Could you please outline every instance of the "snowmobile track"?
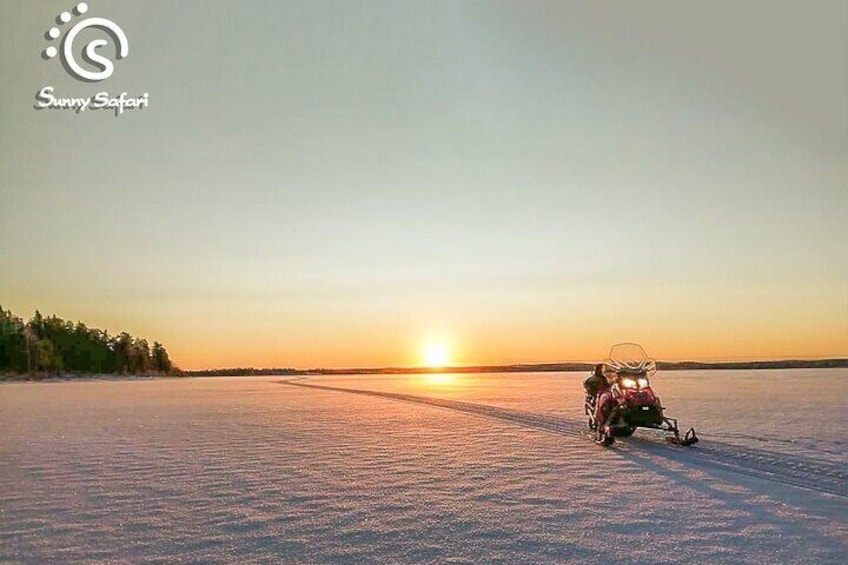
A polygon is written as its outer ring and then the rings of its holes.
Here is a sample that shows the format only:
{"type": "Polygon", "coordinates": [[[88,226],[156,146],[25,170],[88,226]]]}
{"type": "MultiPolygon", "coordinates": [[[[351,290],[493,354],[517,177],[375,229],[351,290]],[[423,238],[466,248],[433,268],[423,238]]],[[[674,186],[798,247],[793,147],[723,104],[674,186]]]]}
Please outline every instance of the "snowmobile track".
{"type": "MultiPolygon", "coordinates": [[[[716,441],[702,439],[695,447],[683,448],[670,445],[659,436],[640,434],[622,442],[628,446],[636,446],[680,463],[707,466],[781,484],[807,489],[848,499],[848,470],[845,466],[794,455],[728,444],[716,441]]],[[[337,387],[307,383],[302,378],[275,382],[291,386],[375,397],[430,406],[500,420],[528,428],[565,435],[584,440],[591,440],[585,422],[571,419],[565,419],[493,406],[426,396],[337,387]]]]}

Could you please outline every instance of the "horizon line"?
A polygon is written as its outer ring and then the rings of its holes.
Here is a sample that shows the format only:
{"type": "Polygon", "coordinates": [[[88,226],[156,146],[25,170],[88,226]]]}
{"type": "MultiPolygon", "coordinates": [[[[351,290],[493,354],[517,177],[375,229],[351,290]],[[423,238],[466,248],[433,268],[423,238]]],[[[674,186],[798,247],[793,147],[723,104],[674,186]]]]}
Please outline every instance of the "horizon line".
{"type": "MultiPolygon", "coordinates": [[[[252,366],[193,369],[180,369],[184,373],[199,372],[243,371],[247,370],[260,371],[292,371],[303,373],[324,371],[337,373],[352,372],[362,373],[373,372],[451,372],[452,370],[469,372],[473,370],[492,369],[552,367],[566,365],[594,365],[599,361],[588,361],[523,362],[499,364],[474,364],[448,365],[441,367],[433,367],[421,365],[405,366],[355,367],[314,367],[308,368],[286,367],[258,367],[252,366]]],[[[776,364],[807,363],[848,362],[848,355],[826,357],[759,359],[735,358],[700,360],[666,360],[656,359],[657,363],[673,365],[689,364],[708,365],[755,364],[759,363],[776,364]]]]}

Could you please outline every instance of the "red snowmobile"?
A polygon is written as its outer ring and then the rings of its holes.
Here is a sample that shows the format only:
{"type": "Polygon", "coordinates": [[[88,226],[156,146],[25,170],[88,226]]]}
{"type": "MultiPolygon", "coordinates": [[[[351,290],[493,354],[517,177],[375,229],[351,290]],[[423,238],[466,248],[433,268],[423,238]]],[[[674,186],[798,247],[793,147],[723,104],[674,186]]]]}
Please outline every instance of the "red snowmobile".
{"type": "Polygon", "coordinates": [[[589,427],[595,434],[596,443],[606,446],[612,445],[617,437],[629,437],[639,427],[656,429],[671,433],[667,441],[680,446],[689,446],[699,441],[693,427],[681,437],[676,419],[666,417],[660,400],[651,387],[649,379],[656,371],[656,362],[648,357],[639,344],[626,343],[613,346],[607,359],[596,367],[595,371],[584,383],[586,394],[584,409],[589,419],[589,427]],[[598,402],[604,403],[600,413],[604,421],[596,421],[598,402]]]}

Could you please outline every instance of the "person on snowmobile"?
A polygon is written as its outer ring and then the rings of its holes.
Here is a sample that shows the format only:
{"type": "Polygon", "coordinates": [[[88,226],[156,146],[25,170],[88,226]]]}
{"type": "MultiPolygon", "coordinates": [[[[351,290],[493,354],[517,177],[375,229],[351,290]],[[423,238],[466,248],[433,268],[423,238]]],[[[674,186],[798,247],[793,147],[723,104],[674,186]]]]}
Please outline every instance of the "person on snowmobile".
{"type": "Polygon", "coordinates": [[[584,385],[587,395],[595,399],[595,420],[599,432],[603,430],[610,412],[612,396],[610,380],[604,372],[604,365],[601,363],[595,365],[592,375],[584,381],[584,385]]]}
{"type": "Polygon", "coordinates": [[[599,393],[604,389],[608,388],[609,384],[603,373],[603,364],[596,364],[592,373],[583,383],[584,389],[586,391],[587,397],[591,397],[592,399],[596,399],[599,393]]]}

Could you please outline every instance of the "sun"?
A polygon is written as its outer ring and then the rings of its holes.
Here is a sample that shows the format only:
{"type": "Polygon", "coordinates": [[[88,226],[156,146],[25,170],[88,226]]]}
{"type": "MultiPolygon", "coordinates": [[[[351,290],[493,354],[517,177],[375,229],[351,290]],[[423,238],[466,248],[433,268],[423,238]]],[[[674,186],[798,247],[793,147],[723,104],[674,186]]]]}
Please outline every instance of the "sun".
{"type": "Polygon", "coordinates": [[[450,363],[450,352],[448,347],[443,343],[430,343],[424,346],[422,353],[422,357],[425,366],[432,368],[440,368],[448,366],[450,363]]]}

